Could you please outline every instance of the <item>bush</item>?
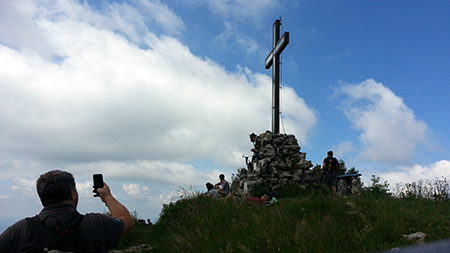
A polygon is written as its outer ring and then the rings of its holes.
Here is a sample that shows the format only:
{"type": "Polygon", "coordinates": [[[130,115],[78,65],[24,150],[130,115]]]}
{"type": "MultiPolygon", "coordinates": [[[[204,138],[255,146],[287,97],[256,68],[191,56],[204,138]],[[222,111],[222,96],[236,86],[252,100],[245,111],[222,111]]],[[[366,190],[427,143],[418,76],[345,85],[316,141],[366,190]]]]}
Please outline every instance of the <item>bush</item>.
{"type": "Polygon", "coordinates": [[[372,180],[372,185],[364,188],[364,194],[368,196],[375,197],[381,197],[388,196],[392,195],[389,193],[389,183],[386,181],[382,183],[380,182],[380,178],[375,176],[376,175],[372,175],[371,182],[372,180]]]}
{"type": "Polygon", "coordinates": [[[135,224],[134,228],[127,234],[123,237],[121,239],[116,247],[118,249],[123,249],[131,246],[140,245],[142,241],[143,242],[147,241],[149,236],[150,236],[151,231],[149,226],[144,225],[140,222],[140,218],[137,212],[136,211],[131,213],[132,216],[134,220],[135,224]]]}
{"type": "Polygon", "coordinates": [[[406,199],[408,198],[413,199],[431,199],[437,201],[441,201],[448,200],[450,195],[450,188],[448,182],[444,176],[440,181],[437,177],[435,181],[425,180],[419,180],[418,182],[406,183],[398,183],[396,186],[396,196],[406,199]]]}

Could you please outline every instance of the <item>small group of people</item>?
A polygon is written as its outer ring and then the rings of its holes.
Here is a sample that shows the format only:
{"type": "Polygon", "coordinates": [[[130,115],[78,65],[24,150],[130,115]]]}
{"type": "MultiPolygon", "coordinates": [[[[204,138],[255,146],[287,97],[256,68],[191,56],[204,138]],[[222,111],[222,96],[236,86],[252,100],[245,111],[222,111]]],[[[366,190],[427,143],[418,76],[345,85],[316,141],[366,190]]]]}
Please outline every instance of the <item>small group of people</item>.
{"type": "Polygon", "coordinates": [[[219,176],[219,180],[220,180],[217,184],[213,185],[212,183],[208,182],[206,184],[207,191],[205,194],[213,198],[218,198],[227,196],[231,192],[230,190],[230,186],[227,180],[225,180],[225,176],[224,174],[220,174],[219,176]]]}
{"type": "Polygon", "coordinates": [[[147,219],[147,221],[143,219],[139,219],[138,221],[141,225],[150,227],[154,225],[153,224],[150,219],[147,219]]]}
{"type": "MultiPolygon", "coordinates": [[[[323,177],[322,182],[326,184],[330,187],[335,195],[337,191],[338,181],[338,176],[341,171],[341,167],[339,161],[334,157],[333,151],[327,151],[327,157],[324,158],[322,167],[322,171],[323,177]]],[[[214,198],[218,198],[226,196],[230,193],[230,186],[228,182],[225,178],[224,173],[219,175],[220,182],[214,185],[210,182],[206,183],[207,192],[205,194],[214,198]]],[[[266,194],[262,197],[257,199],[264,201],[266,201],[266,194]]]]}
{"type": "MultiPolygon", "coordinates": [[[[213,198],[229,197],[235,199],[239,199],[236,197],[234,197],[230,195],[231,191],[230,190],[230,186],[228,182],[225,178],[224,174],[220,174],[219,176],[220,182],[214,185],[212,183],[208,182],[206,184],[207,192],[204,194],[213,198]]],[[[263,205],[269,205],[273,203],[279,201],[274,197],[278,197],[278,194],[275,192],[273,192],[268,195],[264,195],[260,198],[254,197],[244,197],[241,199],[249,203],[255,203],[263,205]]]]}
{"type": "Polygon", "coordinates": [[[0,252],[4,253],[11,252],[29,252],[36,249],[43,253],[45,247],[48,252],[106,252],[117,244],[120,238],[132,230],[135,224],[127,208],[123,205],[112,195],[109,187],[105,182],[101,188],[93,189],[94,197],[98,197],[106,206],[109,210],[111,215],[95,213],[80,214],[77,210],[79,198],[74,178],[71,173],[59,170],[52,170],[40,176],[36,183],[37,192],[43,206],[42,211],[36,216],[20,220],[5,230],[0,236],[0,252]]]}

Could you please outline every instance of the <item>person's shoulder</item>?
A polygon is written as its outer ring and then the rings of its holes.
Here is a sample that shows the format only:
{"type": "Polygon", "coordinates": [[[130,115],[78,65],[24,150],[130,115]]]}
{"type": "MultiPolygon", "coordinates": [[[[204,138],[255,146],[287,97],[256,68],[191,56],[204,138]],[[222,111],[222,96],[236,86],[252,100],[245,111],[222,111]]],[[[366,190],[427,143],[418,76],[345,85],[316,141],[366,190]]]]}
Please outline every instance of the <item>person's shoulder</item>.
{"type": "Polygon", "coordinates": [[[118,218],[113,217],[105,214],[97,213],[86,213],[85,215],[86,221],[93,222],[107,222],[112,223],[114,222],[123,223],[123,220],[118,218]]]}
{"type": "Polygon", "coordinates": [[[104,214],[96,213],[87,213],[82,221],[82,225],[83,229],[105,230],[114,231],[118,230],[123,229],[125,224],[124,220],[104,214]]]}
{"type": "Polygon", "coordinates": [[[36,216],[28,217],[24,218],[14,223],[14,224],[7,228],[4,233],[9,230],[10,232],[14,232],[23,230],[27,228],[27,219],[31,219],[37,216],[35,215],[36,216]]]}
{"type": "MultiPolygon", "coordinates": [[[[28,233],[29,233],[26,218],[25,218],[16,222],[0,234],[0,252],[13,252],[15,248],[16,249],[14,245],[19,245],[23,242],[22,240],[27,237],[28,233]]],[[[30,218],[32,217],[27,217],[30,218]]]]}
{"type": "Polygon", "coordinates": [[[98,213],[87,213],[83,215],[89,219],[108,219],[115,218],[111,216],[106,214],[98,213]]]}
{"type": "Polygon", "coordinates": [[[125,222],[121,219],[110,216],[105,214],[97,213],[86,213],[83,218],[80,225],[79,229],[83,231],[85,235],[89,238],[93,238],[97,237],[104,241],[106,248],[110,248],[117,244],[123,232],[125,226],[125,222]]]}

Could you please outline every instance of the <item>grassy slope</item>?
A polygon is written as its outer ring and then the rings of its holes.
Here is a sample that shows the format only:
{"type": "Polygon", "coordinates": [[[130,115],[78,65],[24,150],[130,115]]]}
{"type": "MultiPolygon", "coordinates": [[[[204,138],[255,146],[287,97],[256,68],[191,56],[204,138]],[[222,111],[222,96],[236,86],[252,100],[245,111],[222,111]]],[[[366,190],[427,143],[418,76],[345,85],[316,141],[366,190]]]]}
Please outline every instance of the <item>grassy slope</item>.
{"type": "Polygon", "coordinates": [[[450,201],[434,201],[419,199],[396,199],[383,194],[366,194],[356,197],[335,197],[319,189],[295,193],[287,192],[282,196],[293,196],[283,198],[277,203],[270,206],[263,206],[248,203],[239,199],[225,199],[217,200],[202,196],[190,199],[183,199],[165,207],[161,214],[160,221],[151,228],[138,225],[129,235],[122,240],[119,247],[149,243],[155,246],[150,252],[345,252],[374,252],[407,245],[412,243],[405,240],[402,235],[421,231],[427,234],[426,242],[450,238],[450,201]]]}

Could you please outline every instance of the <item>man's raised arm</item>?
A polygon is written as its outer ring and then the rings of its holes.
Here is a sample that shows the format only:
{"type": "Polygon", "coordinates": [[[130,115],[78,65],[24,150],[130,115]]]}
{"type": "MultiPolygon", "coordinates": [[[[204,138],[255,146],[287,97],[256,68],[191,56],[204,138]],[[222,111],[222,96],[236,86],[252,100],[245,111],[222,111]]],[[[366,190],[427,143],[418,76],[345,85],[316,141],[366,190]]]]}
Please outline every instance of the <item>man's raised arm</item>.
{"type": "Polygon", "coordinates": [[[123,205],[111,195],[110,189],[108,185],[105,182],[103,188],[98,188],[97,191],[96,198],[98,195],[108,208],[110,210],[112,217],[118,218],[124,221],[124,229],[122,235],[126,234],[132,230],[134,226],[134,221],[126,207],[123,205]]]}

